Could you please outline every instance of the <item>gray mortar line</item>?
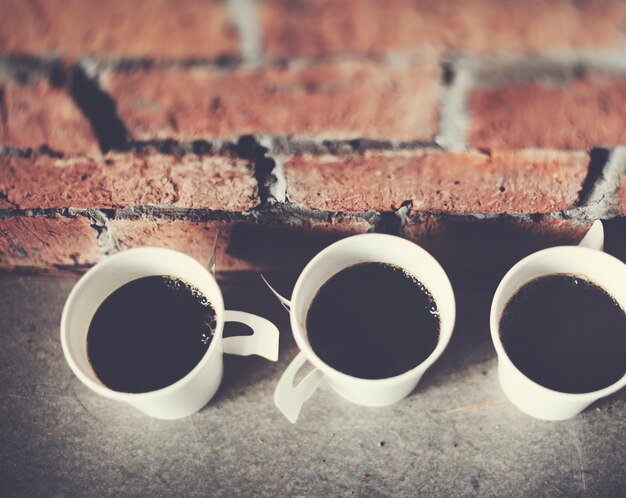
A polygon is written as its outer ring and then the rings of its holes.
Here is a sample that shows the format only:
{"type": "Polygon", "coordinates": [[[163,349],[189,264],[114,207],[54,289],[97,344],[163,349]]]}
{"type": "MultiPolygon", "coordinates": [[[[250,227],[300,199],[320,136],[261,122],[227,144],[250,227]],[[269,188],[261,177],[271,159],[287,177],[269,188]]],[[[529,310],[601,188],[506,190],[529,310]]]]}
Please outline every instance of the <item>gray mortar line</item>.
{"type": "MultiPolygon", "coordinates": [[[[268,149],[268,157],[286,159],[294,155],[331,156],[339,158],[358,155],[372,152],[384,154],[441,151],[446,149],[436,142],[418,141],[374,140],[363,138],[347,140],[330,140],[318,138],[258,135],[253,138],[260,144],[272,143],[271,149],[268,149]]],[[[114,150],[115,154],[124,155],[151,152],[166,155],[180,156],[190,154],[201,156],[226,155],[238,158],[248,159],[238,151],[237,141],[200,139],[192,141],[182,141],[161,139],[144,141],[130,141],[127,150],[114,150]]],[[[49,156],[55,158],[64,158],[64,153],[45,147],[34,149],[0,145],[0,156],[14,156],[26,158],[37,155],[49,156]]],[[[519,153],[530,152],[587,152],[583,149],[553,148],[529,148],[515,150],[519,153]]],[[[467,151],[483,154],[480,149],[465,146],[459,141],[460,150],[450,149],[451,152],[467,151]]]]}
{"type": "Polygon", "coordinates": [[[284,203],[288,201],[288,185],[284,170],[284,157],[275,155],[270,155],[276,164],[271,172],[271,182],[269,186],[268,196],[268,200],[272,200],[272,202],[284,203]]]}
{"type": "Polygon", "coordinates": [[[144,71],[174,68],[190,69],[193,68],[203,68],[221,70],[235,70],[242,62],[239,56],[232,56],[223,56],[215,58],[203,57],[172,58],[168,57],[160,58],[141,57],[89,56],[82,57],[79,61],[79,65],[89,64],[91,70],[100,74],[109,71],[120,73],[126,73],[136,71],[144,71]]]}
{"type": "Polygon", "coordinates": [[[105,213],[98,209],[88,208],[82,209],[71,208],[67,210],[67,215],[72,216],[82,216],[90,220],[90,225],[96,233],[96,240],[101,255],[105,256],[117,253],[119,249],[110,231],[109,223],[109,219],[105,213]]]}
{"type": "Polygon", "coordinates": [[[263,56],[262,49],[261,33],[256,2],[253,0],[228,0],[227,5],[228,12],[240,35],[241,51],[244,63],[249,66],[257,66],[261,64],[263,56]]]}
{"type": "MultiPolygon", "coordinates": [[[[286,202],[273,204],[242,212],[219,211],[200,208],[180,208],[165,206],[135,206],[118,209],[82,208],[62,208],[30,209],[8,208],[0,209],[0,218],[20,217],[52,217],[56,216],[71,217],[78,215],[93,218],[99,212],[109,220],[148,218],[158,220],[172,220],[240,222],[251,221],[260,223],[283,222],[295,222],[299,224],[308,220],[357,219],[370,220],[374,217],[384,213],[391,213],[404,216],[413,221],[419,221],[421,217],[432,216],[449,219],[472,219],[481,220],[514,219],[530,222],[545,218],[586,222],[597,218],[607,219],[623,217],[614,210],[593,212],[587,206],[546,213],[527,213],[515,212],[491,213],[432,211],[424,210],[420,211],[404,212],[402,207],[395,211],[374,210],[360,211],[337,211],[312,209],[301,205],[286,202]]],[[[601,203],[606,202],[605,197],[601,203]]]]}
{"type": "Polygon", "coordinates": [[[467,140],[470,118],[466,105],[467,95],[474,82],[472,73],[461,60],[450,64],[453,72],[453,81],[443,89],[441,109],[439,119],[438,134],[435,140],[436,143],[443,148],[452,151],[460,151],[468,149],[467,140]]]}
{"type": "MultiPolygon", "coordinates": [[[[420,141],[376,140],[360,138],[341,140],[332,140],[316,137],[273,135],[258,135],[253,137],[259,144],[263,144],[269,150],[268,154],[273,158],[280,156],[291,156],[300,154],[319,155],[333,155],[340,156],[380,151],[384,152],[420,150],[442,150],[435,142],[420,141]]],[[[118,152],[124,154],[137,153],[152,151],[163,154],[176,155],[192,154],[203,155],[230,154],[238,157],[242,157],[237,151],[237,140],[201,139],[190,141],[182,141],[161,139],[159,140],[129,141],[129,150],[118,152]]]]}
{"type": "MultiPolygon", "coordinates": [[[[247,65],[263,65],[274,67],[304,68],[329,63],[359,62],[380,64],[392,67],[400,67],[432,60],[432,54],[426,54],[398,52],[379,55],[354,53],[341,55],[305,57],[296,56],[272,58],[264,57],[257,4],[254,0],[226,0],[229,14],[241,37],[241,59],[234,57],[203,58],[199,57],[163,58],[84,55],[78,59],[76,63],[66,67],[79,66],[92,78],[106,70],[124,71],[169,67],[211,67],[236,69],[242,62],[247,65]]],[[[583,67],[592,71],[611,73],[626,73],[626,53],[620,51],[597,53],[586,51],[572,51],[556,52],[552,51],[531,55],[499,55],[482,57],[460,52],[441,57],[442,62],[460,61],[472,67],[479,83],[495,85],[540,78],[545,74],[547,78],[559,81],[576,73],[578,68],[583,67]]],[[[15,81],[25,84],[35,83],[43,78],[48,78],[53,69],[63,62],[63,58],[53,55],[6,55],[0,55],[0,81],[15,81]]]]}
{"type": "Polygon", "coordinates": [[[284,164],[286,156],[276,151],[275,146],[275,142],[273,138],[269,136],[262,136],[257,139],[258,143],[267,149],[266,156],[274,161],[274,166],[272,170],[269,174],[270,178],[266,179],[269,183],[268,188],[268,197],[267,201],[269,204],[278,203],[284,203],[288,201],[287,191],[288,187],[284,169],[284,164]]]}
{"type": "Polygon", "coordinates": [[[48,80],[55,67],[59,67],[61,60],[54,57],[19,55],[5,55],[0,57],[0,83],[9,82],[13,82],[25,85],[32,85],[44,80],[48,80]]]}
{"type": "Polygon", "coordinates": [[[64,154],[46,146],[42,146],[35,148],[27,148],[15,147],[8,145],[0,145],[0,156],[5,156],[25,158],[30,158],[37,155],[46,156],[58,159],[64,157],[64,154]]]}
{"type": "Polygon", "coordinates": [[[372,151],[430,150],[442,148],[434,142],[421,141],[381,140],[363,138],[345,139],[335,140],[318,137],[298,136],[294,137],[275,135],[272,139],[273,147],[272,152],[276,154],[293,155],[303,154],[318,155],[334,155],[338,156],[362,153],[372,151]]]}
{"type": "Polygon", "coordinates": [[[538,82],[548,84],[562,84],[567,81],[585,75],[624,74],[626,70],[626,55],[620,52],[597,54],[587,52],[565,53],[557,53],[543,54],[535,56],[508,56],[477,58],[466,58],[467,66],[474,76],[476,87],[492,87],[538,82]]]}
{"type": "Polygon", "coordinates": [[[587,220],[606,219],[612,218],[618,216],[618,200],[616,194],[619,188],[621,178],[626,177],[626,146],[613,148],[608,159],[601,172],[596,179],[583,205],[564,211],[564,214],[568,217],[587,220]]]}
{"type": "MultiPolygon", "coordinates": [[[[379,153],[383,154],[443,151],[442,147],[435,142],[409,141],[382,141],[366,139],[340,140],[306,139],[298,137],[292,139],[282,136],[256,136],[257,143],[268,143],[268,139],[273,141],[272,149],[268,153],[268,157],[286,159],[292,156],[300,155],[337,157],[339,159],[349,156],[356,156],[367,153],[379,153]]],[[[224,155],[244,159],[248,157],[239,153],[236,141],[220,140],[208,140],[180,141],[163,139],[165,140],[131,141],[127,150],[114,150],[115,154],[122,155],[142,154],[152,152],[158,154],[177,156],[191,155],[204,156],[219,156],[224,155]]],[[[12,156],[26,158],[37,156],[47,156],[58,159],[72,159],[63,153],[43,146],[35,149],[14,147],[0,144],[0,156],[12,156]]],[[[516,153],[535,152],[557,153],[562,152],[586,152],[586,149],[554,148],[530,148],[517,149],[516,153]]],[[[480,149],[468,147],[462,151],[484,154],[480,149]]],[[[450,152],[461,152],[453,150],[450,152]]]]}

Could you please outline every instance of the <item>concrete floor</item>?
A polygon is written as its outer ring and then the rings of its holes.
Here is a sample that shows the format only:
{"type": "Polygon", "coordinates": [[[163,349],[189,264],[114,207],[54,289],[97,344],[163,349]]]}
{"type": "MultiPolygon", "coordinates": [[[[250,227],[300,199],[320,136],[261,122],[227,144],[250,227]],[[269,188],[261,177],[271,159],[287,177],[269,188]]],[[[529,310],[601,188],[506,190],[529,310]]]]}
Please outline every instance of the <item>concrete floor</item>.
{"type": "Polygon", "coordinates": [[[495,354],[489,338],[487,319],[494,279],[454,279],[458,302],[457,327],[448,350],[409,398],[389,408],[369,409],[350,404],[324,385],[306,404],[296,425],[290,424],[273,406],[272,393],[279,376],[297,351],[284,312],[253,274],[231,277],[223,286],[227,308],[254,311],[274,320],[282,330],[280,361],[274,364],[256,357],[227,359],[223,386],[209,405],[192,417],[172,422],[150,419],[131,407],[98,397],[81,384],[67,367],[61,351],[58,328],[63,304],[77,276],[33,276],[0,274],[0,494],[7,496],[536,496],[626,496],[626,389],[597,403],[576,418],[563,422],[542,422],[522,414],[506,400],[497,383],[495,354]]]}

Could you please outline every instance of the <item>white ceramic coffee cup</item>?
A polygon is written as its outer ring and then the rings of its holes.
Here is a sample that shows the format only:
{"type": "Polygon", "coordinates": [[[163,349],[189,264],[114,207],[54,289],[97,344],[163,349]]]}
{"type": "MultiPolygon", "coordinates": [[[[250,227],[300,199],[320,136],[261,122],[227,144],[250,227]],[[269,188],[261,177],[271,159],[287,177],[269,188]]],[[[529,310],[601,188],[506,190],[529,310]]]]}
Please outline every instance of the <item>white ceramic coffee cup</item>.
{"type": "Polygon", "coordinates": [[[500,283],[493,298],[490,317],[491,336],[498,356],[498,375],[502,389],[511,402],[521,410],[531,416],[546,420],[562,420],[575,416],[596,400],[613,393],[626,385],[626,374],[617,382],[597,391],[585,393],[565,393],[549,389],[531,380],[514,365],[506,353],[501,342],[499,325],[502,314],[509,300],[521,287],[530,281],[545,275],[560,273],[572,274],[584,277],[598,285],[615,298],[622,308],[626,310],[626,265],[619,260],[603,252],[603,228],[601,222],[596,221],[579,246],[564,246],[550,248],[536,252],[523,259],[511,268],[500,283]]]}
{"type": "Polygon", "coordinates": [[[225,310],[221,291],[213,275],[204,267],[188,255],[165,248],[143,247],[124,251],[107,258],[85,273],[72,290],[65,304],[61,322],[61,343],[66,360],[74,373],[85,385],[98,394],[115,400],[127,402],[150,416],[163,419],[177,419],[190,415],[199,410],[212,398],[221,383],[223,372],[223,353],[242,355],[256,354],[273,361],[277,361],[279,332],[273,324],[264,318],[246,312],[225,310]],[[152,275],[168,275],[180,278],[198,289],[208,298],[216,313],[216,327],[213,338],[203,358],[185,377],[164,388],[144,393],[127,393],[111,390],[98,379],[89,361],[87,351],[87,335],[90,322],[100,304],[115,290],[129,281],[152,275]],[[253,335],[222,338],[224,323],[231,321],[243,323],[253,329],[253,335]]]}
{"type": "MultiPolygon", "coordinates": [[[[437,261],[426,251],[410,241],[390,235],[380,234],[363,234],[346,238],[331,245],[320,252],[310,261],[297,279],[290,302],[273,291],[289,309],[292,331],[300,352],[284,372],[275,390],[274,401],[279,410],[292,422],[296,421],[303,404],[313,393],[324,378],[341,395],[352,402],[367,406],[384,406],[392,404],[406,397],[415,387],[424,373],[444,351],[451,337],[455,319],[455,302],[453,290],[446,274],[437,261]],[[406,372],[393,377],[373,380],[354,377],[341,372],[325,363],[316,355],[309,342],[305,325],[307,312],[318,290],[329,278],[346,267],[363,262],[379,262],[399,266],[422,282],[432,295],[438,307],[440,322],[440,335],[436,348],[421,364],[406,372]],[[294,379],[297,373],[308,361],[314,368],[298,385],[294,386],[294,379]]],[[[381,342],[385,340],[384,330],[381,330],[381,342]]]]}

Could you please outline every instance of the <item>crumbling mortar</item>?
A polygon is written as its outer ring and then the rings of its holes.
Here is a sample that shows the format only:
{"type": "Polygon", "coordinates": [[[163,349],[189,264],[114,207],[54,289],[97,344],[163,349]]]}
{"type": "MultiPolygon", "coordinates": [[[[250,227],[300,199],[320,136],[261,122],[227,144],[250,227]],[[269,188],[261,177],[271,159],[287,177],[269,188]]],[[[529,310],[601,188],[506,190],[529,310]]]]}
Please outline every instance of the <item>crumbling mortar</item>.
{"type": "Polygon", "coordinates": [[[166,206],[154,206],[146,205],[112,209],[78,208],[42,208],[32,209],[6,208],[0,209],[0,218],[17,217],[23,216],[30,217],[74,217],[78,215],[89,216],[94,212],[103,213],[108,220],[148,218],[170,220],[209,221],[238,222],[245,221],[266,224],[276,223],[301,224],[308,220],[321,221],[348,219],[360,219],[374,222],[381,214],[386,213],[413,222],[429,216],[445,219],[472,219],[479,220],[512,219],[528,222],[536,222],[547,219],[579,221],[585,223],[598,219],[609,219],[623,217],[614,211],[605,212],[598,216],[586,207],[569,208],[562,211],[543,213],[524,213],[516,212],[494,213],[454,212],[431,210],[412,211],[403,205],[396,210],[382,211],[371,210],[363,211],[333,211],[312,209],[301,205],[286,202],[263,206],[259,206],[249,211],[237,212],[196,208],[185,208],[166,206]]]}
{"type": "Polygon", "coordinates": [[[249,66],[257,66],[263,63],[263,52],[261,38],[261,29],[257,9],[257,3],[253,0],[228,0],[227,7],[230,17],[238,32],[241,45],[241,52],[244,63],[249,66]]]}
{"type": "Polygon", "coordinates": [[[442,93],[441,104],[440,104],[437,135],[435,141],[441,148],[452,151],[461,151],[469,148],[467,138],[470,120],[469,112],[467,108],[467,96],[474,84],[472,73],[465,68],[466,60],[462,58],[448,60],[444,63],[442,93]]]}
{"type": "Polygon", "coordinates": [[[44,145],[36,148],[25,148],[15,147],[8,145],[0,145],[0,157],[5,156],[9,156],[23,158],[29,158],[39,156],[46,156],[54,158],[63,158],[64,154],[63,153],[50,148],[44,145]]]}
{"type": "Polygon", "coordinates": [[[109,218],[105,212],[101,210],[93,208],[80,209],[76,208],[68,208],[62,211],[68,216],[82,216],[86,218],[90,221],[90,225],[95,231],[97,244],[101,255],[106,256],[117,253],[119,249],[110,231],[109,222],[109,218]]]}

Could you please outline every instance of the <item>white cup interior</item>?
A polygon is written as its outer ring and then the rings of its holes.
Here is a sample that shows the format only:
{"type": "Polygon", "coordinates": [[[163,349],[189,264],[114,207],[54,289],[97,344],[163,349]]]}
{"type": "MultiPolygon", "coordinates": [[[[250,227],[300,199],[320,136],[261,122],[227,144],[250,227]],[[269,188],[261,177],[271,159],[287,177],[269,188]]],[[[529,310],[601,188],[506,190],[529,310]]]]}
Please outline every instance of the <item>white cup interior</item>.
{"type": "Polygon", "coordinates": [[[75,374],[86,384],[93,389],[103,394],[110,394],[112,391],[105,387],[97,377],[89,361],[87,353],[87,335],[91,321],[100,304],[113,292],[126,283],[142,277],[157,275],[170,275],[183,280],[195,287],[206,296],[216,311],[216,328],[215,335],[201,364],[216,346],[223,329],[224,305],[222,295],[217,283],[211,274],[194,259],[180,252],[162,248],[143,247],[125,251],[109,257],[88,271],[75,286],[66,302],[61,323],[61,338],[67,360],[75,374]]]}
{"type": "MultiPolygon", "coordinates": [[[[438,357],[446,346],[451,336],[455,318],[455,303],[452,287],[446,274],[437,261],[426,251],[408,240],[386,234],[364,234],[346,238],[324,249],[309,263],[300,276],[293,291],[291,319],[294,336],[299,347],[318,368],[341,375],[345,375],[326,364],[315,354],[310,344],[306,330],[306,315],[313,299],[322,285],[330,278],[343,269],[358,263],[375,262],[391,264],[402,268],[419,280],[429,291],[437,304],[440,320],[440,335],[438,343],[433,353],[416,368],[428,365],[438,357]]],[[[384,340],[383,334],[380,341],[384,340]]]]}
{"type": "MultiPolygon", "coordinates": [[[[554,247],[537,252],[525,258],[516,264],[507,274],[500,283],[493,300],[490,319],[491,323],[492,338],[499,357],[503,358],[516,368],[508,357],[502,345],[499,329],[499,323],[506,306],[513,295],[525,284],[534,279],[551,274],[570,274],[584,277],[604,289],[626,310],[626,265],[616,258],[601,251],[577,246],[570,247],[554,247]]],[[[626,375],[619,382],[626,383],[626,375]]]]}

